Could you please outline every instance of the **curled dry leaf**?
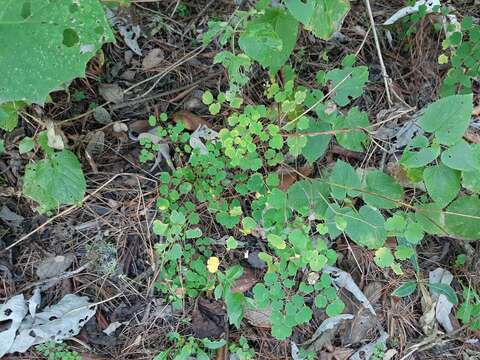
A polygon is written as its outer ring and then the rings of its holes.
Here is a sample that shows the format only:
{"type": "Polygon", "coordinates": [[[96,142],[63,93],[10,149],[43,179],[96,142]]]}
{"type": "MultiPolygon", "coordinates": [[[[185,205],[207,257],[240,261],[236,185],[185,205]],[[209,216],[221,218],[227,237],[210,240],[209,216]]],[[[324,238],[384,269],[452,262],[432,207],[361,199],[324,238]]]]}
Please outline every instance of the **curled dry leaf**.
{"type": "Polygon", "coordinates": [[[203,298],[199,298],[196,306],[193,312],[192,319],[192,326],[194,334],[198,338],[218,338],[224,333],[226,315],[225,310],[220,302],[207,300],[203,298]]]}
{"type": "Polygon", "coordinates": [[[179,122],[183,123],[186,129],[190,131],[194,131],[198,129],[201,125],[206,125],[204,126],[209,127],[209,125],[207,121],[197,115],[194,114],[188,111],[186,111],[182,110],[173,114],[173,120],[178,123],[179,122]]]}
{"type": "Polygon", "coordinates": [[[49,120],[46,122],[47,130],[47,136],[48,146],[54,149],[59,150],[63,150],[65,146],[64,145],[63,139],[61,133],[55,127],[53,122],[49,120]]]}
{"type": "Polygon", "coordinates": [[[164,52],[163,50],[159,48],[155,48],[155,49],[150,50],[148,54],[146,55],[142,61],[142,66],[144,70],[149,70],[154,68],[158,66],[164,59],[164,52]]]}

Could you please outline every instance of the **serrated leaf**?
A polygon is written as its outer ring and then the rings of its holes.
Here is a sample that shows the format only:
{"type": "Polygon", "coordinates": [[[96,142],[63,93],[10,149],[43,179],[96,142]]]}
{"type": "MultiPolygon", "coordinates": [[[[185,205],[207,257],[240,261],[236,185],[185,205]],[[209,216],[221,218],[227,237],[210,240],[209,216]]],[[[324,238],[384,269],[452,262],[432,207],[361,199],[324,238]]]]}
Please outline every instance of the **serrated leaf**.
{"type": "Polygon", "coordinates": [[[364,150],[364,144],[366,144],[368,140],[367,136],[361,128],[366,128],[369,124],[367,113],[361,112],[356,106],[350,110],[346,116],[337,118],[334,124],[333,129],[338,131],[335,136],[339,144],[346,149],[360,152],[364,150]]]}
{"type": "Polygon", "coordinates": [[[275,9],[267,9],[263,15],[258,16],[247,23],[245,30],[240,36],[239,41],[240,48],[251,58],[256,60],[264,67],[269,69],[270,73],[276,73],[284,64],[288,59],[295,45],[298,31],[298,26],[297,22],[292,16],[282,9],[277,8],[275,9]]]}
{"type": "Polygon", "coordinates": [[[423,175],[424,182],[428,193],[433,200],[442,208],[449,204],[458,195],[461,186],[460,181],[460,172],[447,167],[442,164],[434,166],[428,167],[424,170],[423,175]]]}
{"type": "Polygon", "coordinates": [[[86,64],[104,42],[115,40],[105,16],[103,8],[98,0],[82,0],[81,2],[72,0],[36,0],[34,1],[9,1],[3,5],[0,15],[0,47],[2,51],[0,58],[0,68],[5,70],[0,78],[0,103],[18,100],[42,104],[50,92],[73,78],[84,76],[86,64]]]}
{"type": "Polygon", "coordinates": [[[458,299],[456,294],[452,287],[450,285],[442,283],[427,283],[426,285],[428,286],[430,290],[437,292],[442,295],[445,295],[448,300],[449,301],[454,305],[458,304],[458,299]]]}
{"type": "Polygon", "coordinates": [[[307,30],[312,30],[315,35],[321,39],[328,40],[334,32],[339,31],[343,20],[349,9],[349,2],[346,0],[307,0],[306,3],[299,0],[285,0],[285,3],[288,9],[293,16],[304,25],[307,30]]]}
{"type": "MultiPolygon", "coordinates": [[[[22,102],[11,102],[5,103],[0,105],[0,129],[7,131],[12,131],[17,126],[18,122],[18,111],[26,105],[22,102]]],[[[0,87],[0,97],[2,92],[0,87]]]]}
{"type": "Polygon", "coordinates": [[[404,195],[403,188],[396,182],[394,178],[380,171],[376,170],[368,173],[366,177],[366,185],[365,193],[363,193],[363,198],[366,203],[377,208],[393,209],[399,206],[396,201],[400,201],[404,195]]]}
{"type": "Polygon", "coordinates": [[[391,295],[394,296],[401,297],[405,297],[410,295],[416,290],[417,284],[415,281],[409,281],[403,284],[394,291],[393,291],[391,295]]]}
{"type": "Polygon", "coordinates": [[[389,267],[393,265],[395,260],[393,255],[392,254],[390,249],[385,247],[381,247],[375,251],[375,255],[374,260],[375,264],[383,268],[389,267]]]}
{"type": "Polygon", "coordinates": [[[450,204],[445,213],[445,225],[449,233],[467,240],[480,240],[480,201],[478,197],[474,196],[461,196],[450,204]]]}
{"type": "Polygon", "coordinates": [[[71,205],[82,201],[86,190],[86,184],[81,165],[75,154],[68,150],[63,150],[52,155],[36,163],[29,164],[26,169],[23,188],[23,193],[27,196],[39,203],[39,212],[43,213],[47,211],[56,209],[63,204],[71,205]]]}
{"type": "Polygon", "coordinates": [[[353,197],[358,196],[358,191],[353,189],[359,189],[361,185],[359,177],[355,170],[351,165],[340,160],[337,160],[332,170],[330,178],[330,185],[332,196],[339,200],[343,200],[347,194],[353,197]]]}
{"type": "Polygon", "coordinates": [[[455,95],[446,97],[436,101],[428,106],[425,112],[418,121],[419,124],[425,131],[434,133],[439,142],[444,145],[452,145],[456,143],[461,139],[469,125],[473,108],[473,97],[471,93],[466,95],[455,95]]]}
{"type": "Polygon", "coordinates": [[[480,146],[476,145],[475,152],[473,147],[464,141],[462,139],[461,141],[443,152],[442,151],[441,159],[443,163],[450,168],[462,171],[471,171],[480,170],[480,146]]]}

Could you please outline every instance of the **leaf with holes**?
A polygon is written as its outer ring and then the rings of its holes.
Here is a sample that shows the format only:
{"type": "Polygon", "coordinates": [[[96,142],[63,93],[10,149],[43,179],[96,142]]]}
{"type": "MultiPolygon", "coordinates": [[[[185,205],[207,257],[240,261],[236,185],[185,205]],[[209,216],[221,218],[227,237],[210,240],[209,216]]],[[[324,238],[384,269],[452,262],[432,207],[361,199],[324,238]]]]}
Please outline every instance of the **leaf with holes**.
{"type": "Polygon", "coordinates": [[[113,42],[114,38],[104,13],[102,6],[98,0],[84,0],[80,1],[68,0],[16,0],[6,2],[0,10],[0,47],[2,51],[0,58],[0,68],[5,70],[0,78],[0,103],[19,100],[42,104],[50,92],[76,77],[85,76],[85,65],[105,42],[113,42]]]}
{"type": "Polygon", "coordinates": [[[461,141],[443,152],[441,156],[442,163],[450,168],[462,171],[471,171],[480,170],[480,145],[475,145],[475,148],[471,145],[467,143],[462,139],[461,141]]]}
{"type": "Polygon", "coordinates": [[[334,32],[339,31],[345,16],[349,10],[349,0],[307,0],[306,3],[300,0],[285,0],[286,7],[294,17],[304,25],[307,30],[311,30],[318,37],[322,39],[327,40],[331,37],[334,32]]]}
{"type": "Polygon", "coordinates": [[[80,162],[74,154],[68,150],[63,150],[52,155],[36,163],[28,165],[25,174],[23,189],[24,194],[39,203],[39,212],[43,213],[57,208],[63,204],[73,204],[81,202],[84,196],[86,189],[86,184],[80,162]]]}

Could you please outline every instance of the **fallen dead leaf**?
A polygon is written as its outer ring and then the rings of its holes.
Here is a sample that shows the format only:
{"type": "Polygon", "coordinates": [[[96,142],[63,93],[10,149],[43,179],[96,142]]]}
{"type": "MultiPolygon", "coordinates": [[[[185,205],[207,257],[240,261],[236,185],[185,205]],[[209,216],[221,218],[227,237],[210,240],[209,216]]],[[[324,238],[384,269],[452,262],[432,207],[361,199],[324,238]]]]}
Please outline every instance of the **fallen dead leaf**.
{"type": "Polygon", "coordinates": [[[202,118],[188,111],[186,111],[182,110],[173,114],[173,120],[178,123],[180,122],[184,124],[185,128],[190,131],[193,131],[198,129],[201,125],[206,125],[204,126],[210,127],[208,123],[202,118]]]}
{"type": "Polygon", "coordinates": [[[73,254],[67,254],[65,255],[53,256],[48,258],[41,261],[37,268],[37,276],[41,279],[47,279],[61,274],[67,269],[71,266],[75,258],[73,254]]]}
{"type": "Polygon", "coordinates": [[[157,48],[150,50],[150,51],[145,57],[142,61],[142,66],[144,70],[149,70],[154,68],[158,66],[164,59],[164,52],[161,48],[157,48]]]}
{"type": "Polygon", "coordinates": [[[210,339],[218,338],[224,333],[226,313],[221,303],[216,301],[210,301],[203,298],[199,298],[192,315],[192,327],[195,337],[200,338],[212,338],[210,339]]]}
{"type": "Polygon", "coordinates": [[[272,311],[270,307],[263,309],[257,309],[245,308],[244,315],[248,322],[253,326],[263,328],[271,328],[272,324],[270,318],[272,311]]]}
{"type": "Polygon", "coordinates": [[[115,84],[100,84],[99,87],[99,92],[102,97],[106,100],[117,104],[123,102],[124,96],[123,90],[122,90],[118,84],[114,83],[115,84]]]}
{"type": "Polygon", "coordinates": [[[248,268],[244,268],[243,274],[234,282],[232,287],[230,291],[235,292],[243,293],[251,289],[258,281],[258,280],[253,269],[246,267],[248,268]]]}
{"type": "Polygon", "coordinates": [[[277,172],[280,178],[280,182],[279,187],[281,190],[285,191],[292,185],[297,181],[304,177],[308,177],[311,176],[314,170],[312,166],[306,165],[300,167],[297,171],[286,169],[279,169],[277,172]]]}

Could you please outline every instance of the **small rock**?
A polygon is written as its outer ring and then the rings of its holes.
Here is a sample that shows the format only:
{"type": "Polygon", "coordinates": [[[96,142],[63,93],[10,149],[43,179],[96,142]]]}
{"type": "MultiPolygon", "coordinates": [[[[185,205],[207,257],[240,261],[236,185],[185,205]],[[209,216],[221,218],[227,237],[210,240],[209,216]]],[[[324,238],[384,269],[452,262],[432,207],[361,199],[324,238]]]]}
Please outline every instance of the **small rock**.
{"type": "Polygon", "coordinates": [[[74,260],[74,256],[71,254],[67,254],[65,255],[53,256],[49,257],[41,262],[38,266],[36,271],[37,275],[40,279],[47,279],[61,274],[67,269],[71,266],[74,260]]]}
{"type": "Polygon", "coordinates": [[[260,253],[257,251],[253,251],[255,252],[250,252],[248,255],[247,261],[251,267],[258,269],[265,269],[267,266],[265,262],[259,258],[258,254],[260,253]]]}
{"type": "Polygon", "coordinates": [[[124,95],[123,91],[118,84],[114,83],[115,84],[100,84],[99,87],[99,92],[102,97],[106,100],[110,102],[116,103],[120,103],[123,102],[124,95]]]}

